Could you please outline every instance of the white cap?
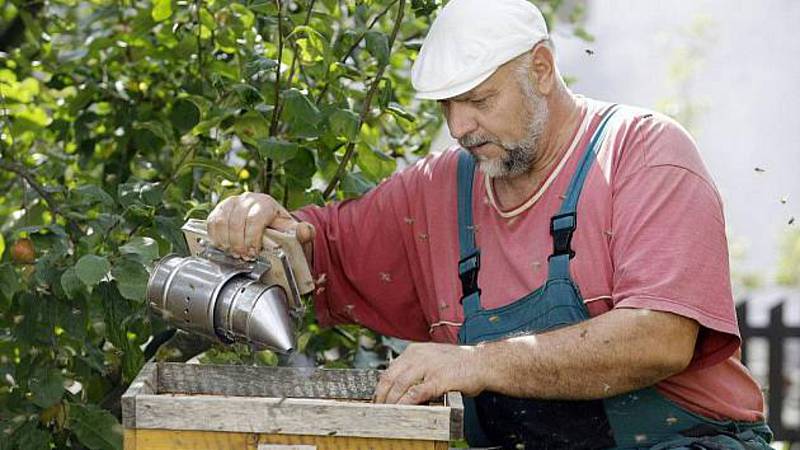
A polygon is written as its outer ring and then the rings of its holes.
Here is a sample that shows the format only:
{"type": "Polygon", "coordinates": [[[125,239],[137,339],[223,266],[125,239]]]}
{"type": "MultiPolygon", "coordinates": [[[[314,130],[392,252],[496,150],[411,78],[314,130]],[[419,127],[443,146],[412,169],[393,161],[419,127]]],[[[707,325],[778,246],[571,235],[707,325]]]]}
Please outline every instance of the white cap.
{"type": "Polygon", "coordinates": [[[526,0],[451,0],[439,13],[424,41],[418,56],[412,68],[412,83],[417,92],[417,99],[446,99],[465,93],[490,77],[498,67],[529,50],[548,36],[545,20],[538,8],[526,0]]]}

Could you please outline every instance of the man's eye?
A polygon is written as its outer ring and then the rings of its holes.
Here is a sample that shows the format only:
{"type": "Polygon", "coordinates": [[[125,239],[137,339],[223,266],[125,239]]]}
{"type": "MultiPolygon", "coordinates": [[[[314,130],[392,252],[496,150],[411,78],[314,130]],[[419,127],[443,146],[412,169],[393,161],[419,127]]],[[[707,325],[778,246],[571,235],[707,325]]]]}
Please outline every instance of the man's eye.
{"type": "Polygon", "coordinates": [[[487,98],[485,96],[484,98],[473,100],[470,102],[477,107],[482,107],[486,106],[487,102],[487,98]]]}

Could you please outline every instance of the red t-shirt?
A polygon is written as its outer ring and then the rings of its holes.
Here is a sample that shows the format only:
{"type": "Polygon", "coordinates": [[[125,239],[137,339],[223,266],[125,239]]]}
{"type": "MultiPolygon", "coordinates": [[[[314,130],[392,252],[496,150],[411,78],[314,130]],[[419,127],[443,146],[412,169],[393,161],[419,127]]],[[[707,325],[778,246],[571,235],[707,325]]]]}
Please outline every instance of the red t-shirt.
{"type": "MultiPolygon", "coordinates": [[[[572,243],[576,256],[571,262],[571,272],[593,317],[615,308],[639,308],[666,311],[696,320],[701,326],[694,358],[688,369],[657,384],[658,390],[684,407],[709,417],[751,421],[763,419],[763,397],[757,384],[738,359],[740,340],[730,284],[727,242],[721,200],[689,134],[673,120],[655,113],[625,106],[609,121],[608,132],[583,189],[577,210],[578,225],[572,243]]],[[[431,155],[391,177],[359,199],[297,211],[298,216],[317,227],[313,271],[319,282],[315,297],[317,317],[321,324],[358,323],[384,334],[417,341],[455,342],[464,315],[459,302],[461,290],[457,269],[459,254],[456,196],[457,148],[431,155]]],[[[511,303],[544,284],[547,273],[547,258],[552,251],[549,220],[558,210],[578,161],[607,104],[581,98],[583,119],[562,159],[538,192],[514,211],[501,211],[494,200],[493,187],[478,170],[474,179],[473,206],[477,245],[481,251],[479,282],[483,307],[494,308],[511,303]]]]}

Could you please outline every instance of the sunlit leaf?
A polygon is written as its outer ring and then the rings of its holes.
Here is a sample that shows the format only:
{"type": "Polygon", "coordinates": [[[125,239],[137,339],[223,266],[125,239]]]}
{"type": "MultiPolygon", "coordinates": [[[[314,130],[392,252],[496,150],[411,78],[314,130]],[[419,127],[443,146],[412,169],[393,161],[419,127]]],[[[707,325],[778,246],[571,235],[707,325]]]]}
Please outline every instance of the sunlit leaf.
{"type": "Polygon", "coordinates": [[[158,22],[163,21],[170,17],[172,14],[172,9],[171,0],[153,0],[153,6],[151,12],[152,19],[158,22]]]}

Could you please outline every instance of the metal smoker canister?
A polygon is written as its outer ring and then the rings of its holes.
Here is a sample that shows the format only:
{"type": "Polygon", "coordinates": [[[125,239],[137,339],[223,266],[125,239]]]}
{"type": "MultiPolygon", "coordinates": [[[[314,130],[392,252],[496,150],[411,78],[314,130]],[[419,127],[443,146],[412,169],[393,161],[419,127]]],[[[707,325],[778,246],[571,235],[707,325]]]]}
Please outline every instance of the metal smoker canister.
{"type": "Polygon", "coordinates": [[[245,342],[261,349],[269,349],[285,353],[291,352],[295,346],[294,333],[285,291],[280,285],[264,285],[252,274],[252,267],[223,265],[211,260],[193,256],[183,257],[172,255],[162,259],[153,270],[147,286],[147,298],[151,307],[179,328],[219,339],[226,343],[245,342]]]}

